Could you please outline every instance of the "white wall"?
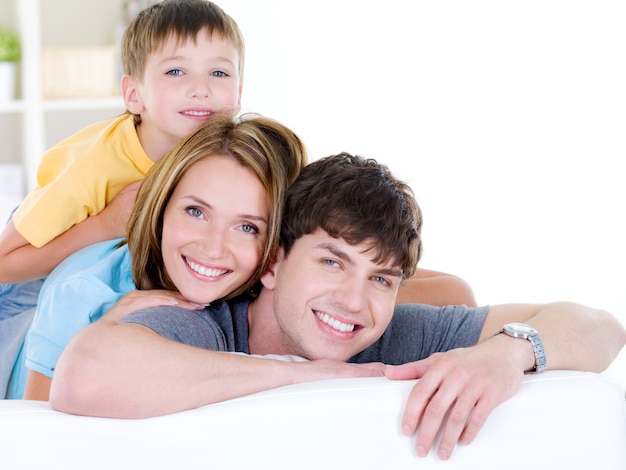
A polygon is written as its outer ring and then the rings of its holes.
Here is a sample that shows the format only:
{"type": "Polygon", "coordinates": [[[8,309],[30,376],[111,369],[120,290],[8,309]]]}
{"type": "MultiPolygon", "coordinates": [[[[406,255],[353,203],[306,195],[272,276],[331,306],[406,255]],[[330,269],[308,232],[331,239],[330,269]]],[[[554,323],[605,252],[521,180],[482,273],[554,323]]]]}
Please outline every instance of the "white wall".
{"type": "MultiPolygon", "coordinates": [[[[412,185],[425,215],[423,267],[451,272],[465,278],[474,289],[480,303],[537,302],[566,299],[601,307],[617,314],[626,324],[626,240],[624,164],[626,153],[626,5],[622,0],[528,0],[521,3],[503,0],[442,1],[372,0],[319,0],[312,2],[285,0],[216,0],[240,25],[248,42],[243,107],[286,122],[304,138],[314,159],[344,150],[379,159],[412,185]]],[[[626,385],[626,350],[611,372],[626,385]]],[[[47,23],[67,23],[66,10],[46,11],[47,23]]]]}
{"type": "MultiPolygon", "coordinates": [[[[379,159],[413,186],[425,216],[423,266],[457,274],[471,283],[480,303],[537,302],[566,299],[608,309],[626,321],[626,189],[624,164],[626,159],[626,3],[618,1],[533,0],[522,2],[495,0],[408,2],[404,0],[318,0],[310,3],[285,0],[217,0],[220,5],[239,22],[248,43],[243,108],[277,118],[301,133],[314,159],[344,150],[379,159]]],[[[626,385],[625,358],[612,370],[626,385]]]]}

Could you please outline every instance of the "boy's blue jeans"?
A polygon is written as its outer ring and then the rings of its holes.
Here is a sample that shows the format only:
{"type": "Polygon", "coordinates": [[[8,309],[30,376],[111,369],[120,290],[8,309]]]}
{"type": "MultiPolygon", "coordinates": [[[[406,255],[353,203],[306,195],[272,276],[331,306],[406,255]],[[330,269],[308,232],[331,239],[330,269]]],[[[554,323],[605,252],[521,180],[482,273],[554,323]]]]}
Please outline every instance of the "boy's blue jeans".
{"type": "Polygon", "coordinates": [[[26,334],[35,314],[39,292],[43,283],[43,279],[15,284],[0,284],[0,398],[6,397],[8,385],[16,361],[24,344],[26,334]]]}

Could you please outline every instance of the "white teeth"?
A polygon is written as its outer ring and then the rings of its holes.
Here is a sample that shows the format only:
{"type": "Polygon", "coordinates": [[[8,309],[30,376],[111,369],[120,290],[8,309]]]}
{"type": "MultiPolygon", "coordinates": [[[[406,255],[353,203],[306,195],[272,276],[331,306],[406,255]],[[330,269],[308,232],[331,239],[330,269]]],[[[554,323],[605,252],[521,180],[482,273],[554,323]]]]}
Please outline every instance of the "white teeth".
{"type": "Polygon", "coordinates": [[[315,314],[322,322],[341,332],[350,332],[354,330],[355,326],[354,324],[350,324],[344,323],[340,321],[329,316],[328,314],[316,311],[315,314]]]}
{"type": "Polygon", "coordinates": [[[209,111],[185,111],[185,115],[186,114],[197,116],[207,116],[211,114],[211,112],[209,111]]]}
{"type": "Polygon", "coordinates": [[[204,276],[211,277],[217,277],[226,273],[229,270],[210,269],[193,262],[185,258],[185,260],[190,268],[195,272],[204,276]]]}

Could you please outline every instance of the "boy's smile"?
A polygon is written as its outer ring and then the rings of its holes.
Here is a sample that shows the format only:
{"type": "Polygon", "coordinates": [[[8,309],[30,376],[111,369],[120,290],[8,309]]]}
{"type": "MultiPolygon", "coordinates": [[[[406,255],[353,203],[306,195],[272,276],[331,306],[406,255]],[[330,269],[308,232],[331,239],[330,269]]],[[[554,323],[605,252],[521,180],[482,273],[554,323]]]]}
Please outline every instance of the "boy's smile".
{"type": "Polygon", "coordinates": [[[239,73],[239,55],[235,45],[216,34],[209,36],[207,30],[200,30],[196,37],[180,41],[174,36],[169,37],[158,50],[152,52],[147,58],[143,77],[123,77],[123,92],[127,109],[134,114],[141,115],[141,123],[137,129],[142,144],[151,158],[155,161],[198,128],[200,123],[209,119],[216,113],[226,113],[234,116],[239,111],[241,94],[241,81],[239,73]]]}

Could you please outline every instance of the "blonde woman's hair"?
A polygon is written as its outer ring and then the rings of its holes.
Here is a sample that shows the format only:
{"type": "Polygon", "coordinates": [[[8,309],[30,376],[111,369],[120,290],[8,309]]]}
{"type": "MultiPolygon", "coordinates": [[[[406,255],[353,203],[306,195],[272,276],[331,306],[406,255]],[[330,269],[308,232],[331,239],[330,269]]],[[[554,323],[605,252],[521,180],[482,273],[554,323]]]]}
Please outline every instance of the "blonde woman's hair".
{"type": "Polygon", "coordinates": [[[138,289],[158,289],[177,290],[165,269],[161,249],[164,213],[171,196],[182,177],[196,162],[214,156],[228,156],[253,171],[265,189],[269,210],[268,231],[260,264],[249,280],[227,298],[249,291],[267,268],[277,249],[285,195],[287,190],[307,162],[306,150],[299,137],[285,126],[274,120],[254,114],[245,114],[237,118],[216,115],[154,165],[147,175],[138,192],[134,209],[129,220],[127,241],[131,257],[133,279],[138,289]]]}

